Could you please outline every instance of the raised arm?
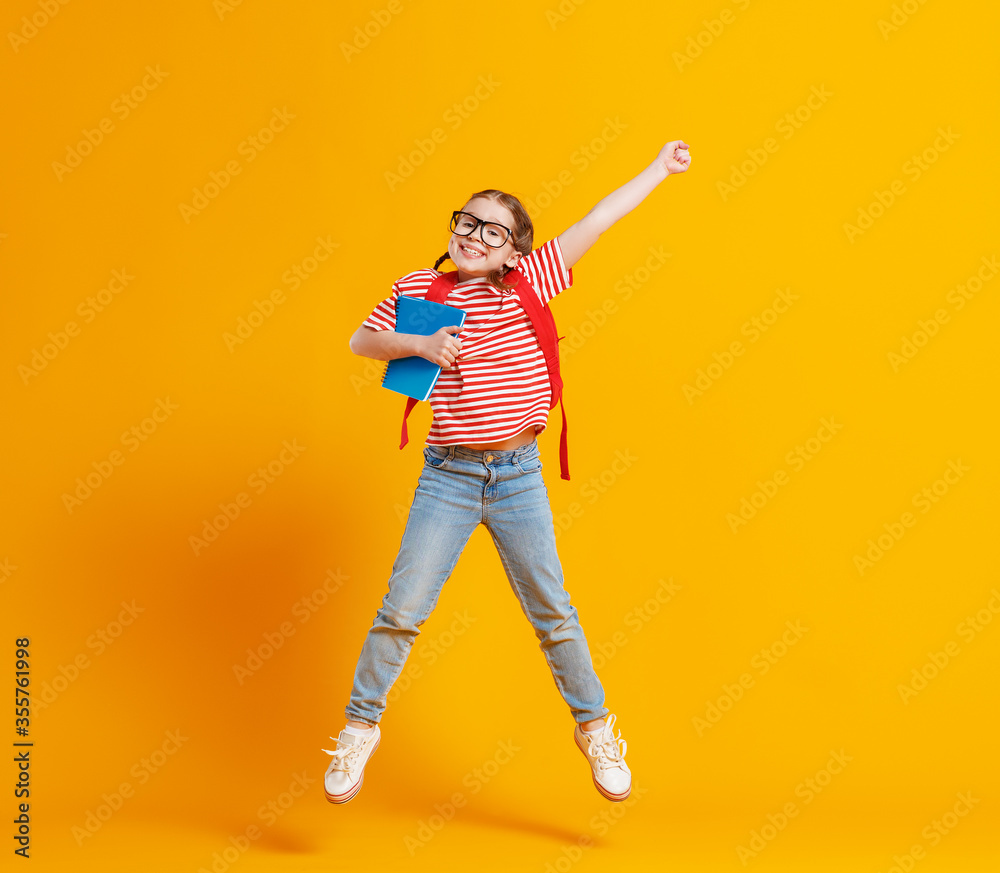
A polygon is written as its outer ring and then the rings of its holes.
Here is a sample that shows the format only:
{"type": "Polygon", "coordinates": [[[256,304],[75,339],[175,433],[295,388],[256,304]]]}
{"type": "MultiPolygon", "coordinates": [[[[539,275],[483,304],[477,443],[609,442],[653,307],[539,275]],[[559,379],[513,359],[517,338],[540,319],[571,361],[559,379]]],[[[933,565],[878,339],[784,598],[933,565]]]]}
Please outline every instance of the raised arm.
{"type": "Polygon", "coordinates": [[[667,142],[651,164],[635,177],[603,199],[581,219],[558,236],[566,268],[570,270],[594,244],[601,234],[636,207],[669,175],[685,172],[690,164],[689,145],[682,140],[667,142]]]}

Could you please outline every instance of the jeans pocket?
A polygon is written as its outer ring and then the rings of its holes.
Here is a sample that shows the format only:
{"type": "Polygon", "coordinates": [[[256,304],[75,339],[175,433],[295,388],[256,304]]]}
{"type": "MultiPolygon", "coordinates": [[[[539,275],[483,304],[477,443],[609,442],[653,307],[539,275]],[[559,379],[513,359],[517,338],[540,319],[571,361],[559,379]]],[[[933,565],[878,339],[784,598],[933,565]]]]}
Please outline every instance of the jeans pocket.
{"type": "Polygon", "coordinates": [[[542,472],[542,462],[538,455],[523,458],[516,462],[518,469],[523,473],[530,474],[542,472]]]}
{"type": "Polygon", "coordinates": [[[448,449],[444,447],[434,446],[425,446],[423,452],[426,464],[435,468],[439,468],[445,465],[447,461],[449,453],[448,449]]]}

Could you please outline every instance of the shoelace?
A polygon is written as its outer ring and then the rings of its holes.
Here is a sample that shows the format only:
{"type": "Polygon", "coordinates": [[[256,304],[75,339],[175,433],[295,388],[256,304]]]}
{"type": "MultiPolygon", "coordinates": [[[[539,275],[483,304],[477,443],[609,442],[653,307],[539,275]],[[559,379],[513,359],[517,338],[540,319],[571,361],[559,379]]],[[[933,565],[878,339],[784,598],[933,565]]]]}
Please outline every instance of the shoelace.
{"type": "Polygon", "coordinates": [[[602,770],[611,766],[624,767],[624,756],[627,751],[627,742],[621,738],[621,730],[615,738],[613,731],[616,715],[612,714],[601,732],[588,737],[588,754],[597,758],[597,764],[602,770]]]}
{"type": "Polygon", "coordinates": [[[346,744],[331,736],[330,739],[336,739],[337,745],[344,747],[332,750],[320,749],[333,757],[330,767],[331,770],[337,770],[350,771],[352,767],[356,766],[358,757],[360,753],[363,743],[360,741],[354,744],[346,744]]]}

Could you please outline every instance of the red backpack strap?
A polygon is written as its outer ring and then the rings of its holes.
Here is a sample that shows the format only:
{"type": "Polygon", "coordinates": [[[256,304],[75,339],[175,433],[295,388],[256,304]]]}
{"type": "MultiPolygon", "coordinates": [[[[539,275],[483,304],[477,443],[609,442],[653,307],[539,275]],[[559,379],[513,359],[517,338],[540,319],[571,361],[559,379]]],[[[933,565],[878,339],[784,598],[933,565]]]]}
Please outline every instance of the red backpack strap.
{"type": "Polygon", "coordinates": [[[561,478],[568,480],[570,479],[568,463],[568,453],[567,422],[566,418],[564,396],[560,391],[560,405],[562,416],[562,429],[560,439],[560,458],[561,478]]]}
{"type": "Polygon", "coordinates": [[[431,285],[425,297],[428,301],[443,303],[454,288],[458,280],[458,270],[443,273],[432,281],[431,285]]]}
{"type": "MultiPolygon", "coordinates": [[[[428,301],[443,303],[457,282],[458,270],[442,273],[442,274],[434,279],[425,297],[428,301]]],[[[416,398],[408,397],[406,401],[401,430],[401,442],[399,448],[403,449],[408,442],[407,417],[418,402],[416,398]]]]}
{"type": "Polygon", "coordinates": [[[403,449],[408,442],[407,424],[406,419],[418,401],[416,398],[408,397],[406,401],[405,409],[402,422],[401,435],[401,442],[399,448],[403,449]]]}
{"type": "Polygon", "coordinates": [[[560,438],[560,477],[569,481],[567,424],[563,396],[563,386],[559,364],[558,338],[554,317],[549,306],[543,305],[537,293],[525,275],[518,270],[512,270],[503,278],[508,282],[513,280],[522,306],[529,317],[544,355],[549,377],[551,392],[550,409],[560,402],[562,415],[562,430],[560,438]]]}

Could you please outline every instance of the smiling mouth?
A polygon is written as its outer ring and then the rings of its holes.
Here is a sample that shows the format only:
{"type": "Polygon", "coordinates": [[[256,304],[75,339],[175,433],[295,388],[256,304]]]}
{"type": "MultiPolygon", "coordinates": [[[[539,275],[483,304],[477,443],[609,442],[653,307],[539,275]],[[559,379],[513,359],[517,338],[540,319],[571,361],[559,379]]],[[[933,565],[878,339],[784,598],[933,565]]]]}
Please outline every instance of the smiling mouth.
{"type": "Polygon", "coordinates": [[[472,258],[480,258],[485,257],[484,253],[478,251],[474,249],[463,244],[460,244],[460,249],[467,257],[472,258]]]}

